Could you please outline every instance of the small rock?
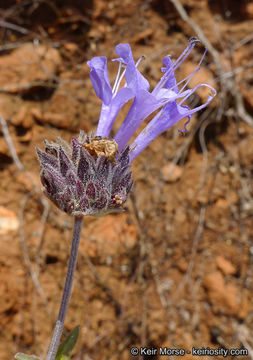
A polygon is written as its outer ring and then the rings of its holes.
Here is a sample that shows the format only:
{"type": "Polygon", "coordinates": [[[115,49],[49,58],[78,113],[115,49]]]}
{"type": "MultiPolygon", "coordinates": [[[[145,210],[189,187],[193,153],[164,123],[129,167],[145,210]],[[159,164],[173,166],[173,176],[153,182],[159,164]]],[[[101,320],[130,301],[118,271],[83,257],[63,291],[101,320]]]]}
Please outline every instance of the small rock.
{"type": "Polygon", "coordinates": [[[64,114],[60,114],[48,112],[43,113],[40,109],[35,108],[31,110],[32,114],[35,118],[37,120],[44,124],[49,124],[56,127],[63,128],[68,128],[69,126],[69,119],[64,116],[64,114]]]}
{"type": "Polygon", "coordinates": [[[87,227],[87,231],[86,235],[89,240],[80,244],[80,252],[86,254],[94,260],[99,261],[105,261],[108,256],[114,257],[131,250],[135,247],[138,240],[137,230],[134,224],[128,225],[127,220],[128,215],[124,214],[120,214],[116,216],[111,215],[101,218],[95,221],[95,226],[94,222],[90,223],[87,227]]]}
{"type": "Polygon", "coordinates": [[[181,272],[185,273],[187,270],[189,266],[189,263],[184,259],[179,259],[179,260],[176,265],[177,265],[177,266],[181,272]]]}
{"type": "Polygon", "coordinates": [[[0,209],[0,234],[3,235],[4,235],[10,232],[11,231],[15,231],[17,230],[19,226],[19,222],[17,217],[15,213],[1,206],[0,209]]]}
{"type": "Polygon", "coordinates": [[[225,210],[223,209],[227,209],[229,208],[229,204],[227,200],[222,198],[221,198],[217,200],[215,204],[215,208],[225,210]]]}
{"type": "Polygon", "coordinates": [[[165,165],[161,170],[161,173],[163,181],[171,183],[175,182],[181,178],[182,174],[183,171],[181,167],[177,165],[172,162],[169,162],[171,163],[165,165]]]}
{"type": "MultiPolygon", "coordinates": [[[[4,137],[1,137],[0,140],[0,154],[6,155],[10,157],[11,157],[11,155],[7,144],[4,137]]],[[[15,141],[17,140],[12,139],[12,140],[14,144],[15,149],[18,155],[19,153],[20,155],[21,151],[19,144],[15,141]]]]}
{"type": "Polygon", "coordinates": [[[14,126],[21,126],[27,129],[32,127],[34,122],[33,117],[31,113],[26,105],[23,105],[16,114],[12,117],[11,122],[14,126]]]}
{"type": "Polygon", "coordinates": [[[247,315],[249,311],[249,307],[250,307],[248,296],[247,297],[246,293],[242,293],[241,296],[241,300],[240,307],[238,312],[238,316],[240,319],[244,319],[247,315]]]}
{"type": "Polygon", "coordinates": [[[0,77],[0,88],[4,91],[12,93],[21,93],[35,86],[38,86],[38,82],[44,82],[50,80],[56,73],[61,60],[58,50],[43,45],[35,46],[31,43],[28,43],[23,45],[9,54],[0,57],[0,66],[1,70],[0,77]]]}
{"type": "MultiPolygon", "coordinates": [[[[39,121],[44,124],[46,123],[56,127],[63,128],[70,130],[77,130],[81,128],[87,131],[87,127],[89,126],[91,121],[89,116],[87,115],[90,109],[87,109],[87,101],[80,101],[80,93],[82,93],[81,99],[85,99],[89,96],[87,91],[78,85],[74,84],[66,84],[59,87],[52,96],[50,102],[44,103],[42,108],[33,108],[32,111],[33,116],[39,121]]],[[[94,103],[93,108],[92,113],[94,113],[94,103]]]]}
{"type": "Polygon", "coordinates": [[[19,183],[28,191],[32,191],[34,188],[35,185],[39,190],[41,187],[41,183],[40,178],[38,173],[31,172],[29,171],[24,172],[20,172],[17,176],[15,181],[19,183]]]}
{"type": "MultiPolygon", "coordinates": [[[[224,280],[222,273],[218,271],[212,273],[205,276],[203,280],[203,284],[207,290],[209,299],[213,307],[215,312],[223,313],[224,314],[235,315],[241,317],[242,315],[240,311],[241,305],[243,300],[240,296],[240,289],[234,285],[227,285],[224,280]]],[[[242,314],[246,316],[246,311],[242,314]]]]}
{"type": "Polygon", "coordinates": [[[236,269],[234,265],[229,261],[225,259],[225,258],[221,256],[217,256],[216,260],[216,264],[219,269],[226,275],[234,275],[236,273],[236,269]]]}
{"type": "MultiPolygon", "coordinates": [[[[16,96],[14,97],[4,93],[0,93],[0,113],[3,118],[8,122],[8,119],[12,119],[12,118],[18,110],[22,105],[23,101],[21,98],[16,96]]],[[[1,76],[1,71],[0,73],[0,78],[1,76]]]]}
{"type": "Polygon", "coordinates": [[[64,48],[71,53],[74,53],[78,51],[78,45],[74,43],[68,43],[64,45],[64,48]]]}
{"type": "Polygon", "coordinates": [[[132,42],[135,43],[140,43],[152,37],[154,31],[150,28],[147,29],[141,32],[136,34],[132,39],[132,42]]]}
{"type": "Polygon", "coordinates": [[[27,143],[31,141],[33,134],[32,128],[31,130],[28,130],[24,135],[20,136],[18,136],[18,138],[19,142],[23,143],[27,143]]]}

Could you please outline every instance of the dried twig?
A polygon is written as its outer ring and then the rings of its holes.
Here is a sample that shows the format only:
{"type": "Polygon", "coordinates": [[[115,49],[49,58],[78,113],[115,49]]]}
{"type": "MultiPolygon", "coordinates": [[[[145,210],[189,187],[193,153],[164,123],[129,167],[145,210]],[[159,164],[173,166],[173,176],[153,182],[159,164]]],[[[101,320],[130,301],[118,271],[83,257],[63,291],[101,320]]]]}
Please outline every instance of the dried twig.
{"type": "Polygon", "coordinates": [[[15,164],[19,170],[24,171],[24,167],[22,163],[21,163],[19,159],[16,151],[9,133],[8,127],[6,122],[4,118],[0,116],[0,121],[2,129],[3,134],[5,138],[6,142],[12,157],[15,164]]]}
{"type": "MultiPolygon", "coordinates": [[[[23,228],[24,224],[23,218],[23,214],[25,206],[29,198],[35,194],[38,194],[41,202],[44,208],[41,221],[39,232],[39,242],[38,249],[41,249],[45,224],[48,216],[50,207],[48,202],[40,193],[39,189],[32,178],[26,170],[24,166],[19,159],[14,145],[11,138],[8,128],[6,120],[0,116],[0,121],[2,129],[3,134],[11,155],[15,164],[20,171],[23,171],[26,177],[31,184],[33,190],[28,194],[24,198],[21,204],[19,215],[20,225],[20,230],[19,228],[21,246],[24,262],[26,265],[30,274],[36,290],[41,297],[45,305],[45,308],[48,309],[47,300],[38,280],[38,270],[34,271],[32,268],[31,260],[30,260],[25,243],[25,237],[23,228]]],[[[37,266],[39,261],[36,261],[37,266]]]]}
{"type": "Polygon", "coordinates": [[[198,37],[208,50],[212,56],[219,75],[221,90],[219,94],[220,103],[220,107],[217,116],[218,119],[220,119],[224,111],[226,100],[227,94],[232,93],[233,96],[236,102],[236,108],[238,116],[249,125],[253,127],[253,120],[246,110],[245,110],[241,95],[239,94],[239,90],[236,86],[235,82],[232,78],[230,81],[225,80],[224,76],[225,71],[220,59],[220,55],[205,35],[199,25],[195,23],[193,19],[189,16],[183,7],[179,0],[168,0],[174,5],[182,19],[191,27],[198,37]]]}
{"type": "Polygon", "coordinates": [[[184,21],[193,29],[199,39],[205,46],[211,54],[213,58],[219,74],[222,74],[224,70],[220,60],[219,54],[204,34],[202,30],[199,25],[194,22],[193,20],[187,13],[183,7],[179,0],[168,0],[171,1],[184,21]]]}
{"type": "Polygon", "coordinates": [[[3,20],[0,20],[0,27],[8,28],[8,29],[16,31],[21,33],[25,35],[29,33],[30,31],[22,27],[3,20]]]}
{"type": "Polygon", "coordinates": [[[233,88],[232,91],[236,101],[236,108],[238,116],[242,119],[249,125],[253,127],[253,118],[249,115],[245,109],[242,97],[242,94],[235,88],[233,88]]]}
{"type": "Polygon", "coordinates": [[[34,195],[32,191],[24,197],[21,203],[19,214],[20,229],[19,230],[21,246],[24,261],[29,271],[31,277],[34,284],[35,288],[42,299],[45,305],[46,310],[48,311],[48,305],[46,297],[43,290],[40,285],[37,271],[33,270],[32,264],[31,262],[25,242],[24,226],[24,222],[23,215],[26,204],[29,198],[34,195]]]}
{"type": "Polygon", "coordinates": [[[238,49],[242,46],[253,40],[253,34],[251,33],[233,45],[232,48],[233,51],[238,49]]]}
{"type": "Polygon", "coordinates": [[[27,179],[30,183],[34,192],[39,195],[40,200],[43,206],[45,207],[49,207],[49,204],[47,200],[41,195],[40,190],[30,175],[26,170],[24,166],[19,159],[14,145],[11,138],[8,128],[6,120],[1,116],[0,117],[0,121],[2,129],[3,134],[8,147],[12,158],[15,164],[20,171],[23,171],[27,179]]]}

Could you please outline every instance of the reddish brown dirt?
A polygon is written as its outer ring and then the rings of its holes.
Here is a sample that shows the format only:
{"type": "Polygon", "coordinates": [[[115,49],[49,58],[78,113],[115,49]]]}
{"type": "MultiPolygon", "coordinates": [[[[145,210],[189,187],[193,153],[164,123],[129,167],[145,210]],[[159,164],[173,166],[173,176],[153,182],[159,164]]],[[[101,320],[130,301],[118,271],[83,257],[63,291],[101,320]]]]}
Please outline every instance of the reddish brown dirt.
{"type": "MultiPolygon", "coordinates": [[[[207,112],[199,114],[192,121],[186,136],[181,136],[176,130],[183,127],[183,121],[154,141],[133,163],[135,186],[132,198],[127,201],[125,213],[98,218],[85,218],[73,293],[66,321],[65,336],[77,325],[81,324],[81,334],[73,356],[74,360],[123,360],[132,358],[129,349],[134,346],[180,348],[247,348],[248,356],[230,356],[226,359],[253,359],[253,252],[252,237],[253,193],[252,189],[253,127],[246,123],[249,115],[253,113],[252,66],[252,53],[253,8],[251,1],[182,0],[185,9],[217,51],[223,68],[220,72],[210,50],[202,69],[190,85],[207,81],[216,87],[218,94],[207,112]]],[[[43,205],[40,191],[39,166],[35,153],[35,145],[43,147],[43,139],[53,140],[59,135],[68,140],[81,129],[90,132],[95,129],[100,110],[100,102],[93,92],[86,61],[94,56],[103,55],[113,58],[115,45],[121,42],[130,42],[136,57],[147,56],[141,67],[153,86],[160,78],[161,58],[169,53],[175,58],[185,48],[188,38],[197,35],[190,25],[184,22],[171,2],[166,0],[146,1],[95,0],[91,1],[12,1],[1,1],[0,14],[4,22],[0,24],[0,113],[6,120],[16,151],[26,171],[20,171],[14,163],[2,132],[0,135],[0,325],[0,360],[11,360],[18,351],[45,357],[56,316],[63,287],[72,233],[72,219],[51,205],[47,214],[43,205]],[[9,24],[20,26],[14,30],[9,24]]],[[[177,74],[180,80],[193,69],[203,50],[200,46],[177,74]]],[[[187,354],[183,357],[143,356],[142,359],[222,359],[222,357],[202,357],[187,354]]],[[[208,94],[199,91],[194,99],[196,107],[208,94]]],[[[117,70],[110,65],[111,74],[117,70]]],[[[114,129],[120,126],[121,116],[114,129]]]]}

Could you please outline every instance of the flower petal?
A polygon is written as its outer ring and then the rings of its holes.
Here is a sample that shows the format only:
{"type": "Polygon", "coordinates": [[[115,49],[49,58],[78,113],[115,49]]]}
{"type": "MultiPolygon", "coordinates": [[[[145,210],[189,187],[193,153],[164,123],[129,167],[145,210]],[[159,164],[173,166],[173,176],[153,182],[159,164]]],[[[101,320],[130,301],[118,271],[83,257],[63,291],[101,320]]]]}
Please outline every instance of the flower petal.
{"type": "Polygon", "coordinates": [[[144,90],[140,90],[138,94],[135,98],[131,107],[124,121],[120,127],[115,137],[116,142],[118,143],[119,148],[120,152],[125,146],[140,125],[145,119],[147,117],[164,104],[163,100],[157,100],[153,95],[148,92],[144,90]]]}
{"type": "Polygon", "coordinates": [[[194,113],[206,107],[211,101],[216,94],[216,90],[210,86],[205,84],[200,84],[193,89],[182,101],[180,105],[175,101],[166,104],[164,108],[155,116],[143,130],[136,138],[130,147],[130,163],[157,137],[177,122],[182,119],[190,116],[194,113]],[[213,94],[209,96],[205,103],[195,108],[190,109],[186,106],[181,105],[183,101],[191,95],[200,86],[204,86],[210,88],[213,92],[213,94]]]}
{"type": "Polygon", "coordinates": [[[108,105],[110,103],[112,96],[112,91],[108,76],[107,65],[107,61],[106,57],[95,57],[86,63],[88,64],[88,65],[91,69],[90,74],[90,78],[97,96],[102,100],[104,104],[108,105]]]}
{"type": "Polygon", "coordinates": [[[101,136],[108,137],[110,133],[113,124],[117,116],[123,105],[129,101],[134,95],[131,89],[127,88],[121,88],[117,93],[109,105],[102,104],[102,106],[99,120],[96,133],[97,136],[101,136]]]}
{"type": "Polygon", "coordinates": [[[189,41],[188,45],[174,63],[172,63],[172,61],[168,59],[168,57],[164,59],[166,68],[162,68],[162,71],[166,71],[152,92],[153,95],[156,95],[159,90],[164,86],[168,87],[172,84],[176,85],[174,83],[175,80],[173,79],[175,71],[188,56],[190,54],[198,40],[197,38],[190,38],[189,41]]]}
{"type": "Polygon", "coordinates": [[[149,83],[136,67],[133,57],[130,45],[128,44],[118,44],[115,49],[116,53],[120,56],[120,59],[116,59],[116,60],[121,61],[126,65],[126,71],[125,76],[127,84],[128,87],[133,90],[136,94],[138,90],[142,89],[147,90],[149,89],[149,83]]]}
{"type": "MultiPolygon", "coordinates": [[[[176,80],[174,71],[172,71],[167,80],[164,86],[165,88],[169,89],[173,88],[173,91],[177,93],[178,93],[178,89],[177,82],[176,80]]],[[[167,72],[169,69],[173,67],[173,63],[170,57],[171,56],[167,56],[162,60],[165,66],[160,69],[164,72],[167,72]]]]}

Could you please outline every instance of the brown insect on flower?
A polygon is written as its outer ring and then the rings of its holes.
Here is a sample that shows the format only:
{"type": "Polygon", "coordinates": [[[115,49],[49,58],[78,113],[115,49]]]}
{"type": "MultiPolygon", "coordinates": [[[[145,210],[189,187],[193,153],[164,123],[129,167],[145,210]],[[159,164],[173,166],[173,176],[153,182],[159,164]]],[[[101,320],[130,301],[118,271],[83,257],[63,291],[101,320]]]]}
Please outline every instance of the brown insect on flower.
{"type": "Polygon", "coordinates": [[[94,136],[96,137],[88,138],[86,142],[81,145],[93,156],[94,155],[97,157],[105,156],[107,159],[115,164],[117,162],[116,161],[115,157],[118,152],[118,145],[116,141],[107,137],[98,136],[94,136]]]}

